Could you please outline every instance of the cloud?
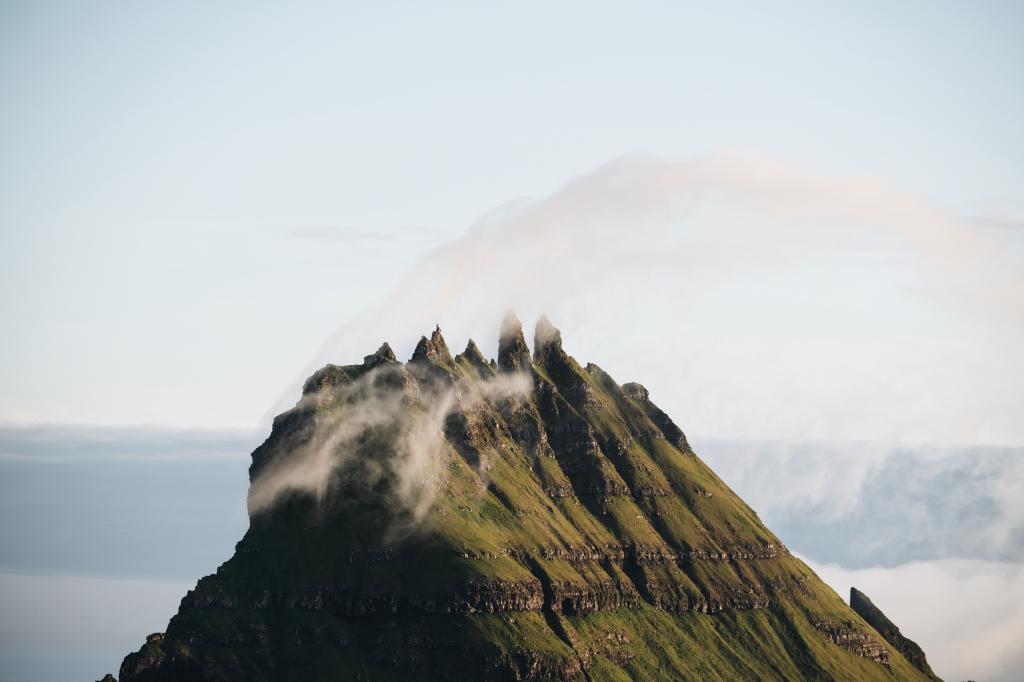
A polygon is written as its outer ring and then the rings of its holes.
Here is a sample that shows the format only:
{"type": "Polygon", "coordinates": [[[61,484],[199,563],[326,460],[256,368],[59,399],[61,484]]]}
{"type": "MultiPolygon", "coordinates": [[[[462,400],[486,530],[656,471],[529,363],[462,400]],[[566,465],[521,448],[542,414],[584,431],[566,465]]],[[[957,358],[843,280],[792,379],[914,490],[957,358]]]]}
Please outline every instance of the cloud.
{"type": "Polygon", "coordinates": [[[988,561],[1024,562],[1024,448],[890,446],[868,443],[762,443],[711,439],[695,443],[704,460],[747,501],[785,542],[805,556],[850,568],[895,566],[917,560],[950,559],[980,559],[988,561]]]}
{"type": "Polygon", "coordinates": [[[246,458],[261,437],[260,431],[241,429],[182,429],[142,426],[115,426],[76,424],[0,424],[0,459],[17,458],[64,460],[131,458],[143,458],[148,460],[194,458],[246,458]]]}
{"type": "Polygon", "coordinates": [[[1024,627],[1024,565],[959,559],[915,562],[896,567],[849,570],[834,565],[808,562],[812,569],[847,600],[850,586],[863,590],[900,629],[902,633],[922,646],[932,668],[939,676],[949,680],[975,679],[990,682],[1011,682],[1019,679],[1024,660],[1024,650],[1020,645],[1024,627]]]}
{"type": "Polygon", "coordinates": [[[1011,233],[1009,236],[1018,240],[1024,236],[1024,219],[1018,216],[1005,214],[1001,215],[995,215],[977,216],[970,219],[973,224],[983,227],[995,230],[1004,230],[1011,233]]]}
{"type": "Polygon", "coordinates": [[[413,525],[423,519],[438,491],[442,472],[445,420],[456,411],[469,411],[481,402],[524,395],[531,386],[526,375],[500,375],[486,380],[461,381],[456,385],[423,377],[416,383],[402,365],[386,364],[373,369],[349,384],[321,389],[304,395],[298,407],[316,409],[313,432],[299,444],[288,442],[257,475],[250,488],[248,505],[251,516],[272,507],[282,495],[293,490],[312,494],[319,502],[329,494],[345,495],[354,489],[370,490],[387,480],[389,492],[407,513],[413,525]]]}
{"type": "MultiPolygon", "coordinates": [[[[788,438],[1009,444],[1024,444],[1024,399],[1011,377],[1024,373],[1024,281],[1021,255],[1004,249],[996,235],[875,182],[828,178],[758,157],[722,153],[679,163],[635,156],[619,159],[573,181],[543,200],[511,202],[482,217],[463,236],[430,250],[384,298],[341,326],[306,370],[305,375],[330,360],[361,355],[385,338],[406,352],[422,330],[439,321],[454,339],[492,329],[503,311],[510,308],[529,318],[545,312],[558,322],[568,346],[578,357],[599,362],[621,380],[642,380],[670,413],[708,434],[759,439],[788,438]]],[[[497,337],[486,335],[480,347],[493,347],[497,337]]]]}

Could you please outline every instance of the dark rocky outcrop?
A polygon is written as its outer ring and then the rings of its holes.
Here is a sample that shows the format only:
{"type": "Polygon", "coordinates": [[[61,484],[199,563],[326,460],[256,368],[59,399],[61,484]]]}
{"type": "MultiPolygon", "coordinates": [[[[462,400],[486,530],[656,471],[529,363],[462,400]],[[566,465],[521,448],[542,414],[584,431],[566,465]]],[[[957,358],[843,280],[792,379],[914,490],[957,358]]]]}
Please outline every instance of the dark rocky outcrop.
{"type": "Polygon", "coordinates": [[[851,608],[879,633],[882,637],[906,658],[908,662],[931,679],[940,680],[934,673],[928,663],[924,652],[918,644],[903,635],[898,627],[889,620],[881,610],[877,608],[865,594],[851,586],[850,601],[851,608]]]}
{"type": "Polygon", "coordinates": [[[521,323],[514,313],[508,312],[502,322],[499,337],[499,345],[497,361],[497,365],[502,371],[509,372],[528,371],[531,366],[530,352],[525,340],[521,323]]]}
{"type": "Polygon", "coordinates": [[[473,340],[469,339],[466,348],[463,353],[457,356],[456,361],[460,360],[468,363],[479,370],[485,371],[494,369],[473,340]]]}
{"type": "Polygon", "coordinates": [[[562,343],[561,334],[559,330],[553,326],[546,316],[542,316],[538,321],[535,328],[534,341],[534,356],[536,361],[541,362],[546,358],[558,354],[562,352],[562,343]]]}
{"type": "Polygon", "coordinates": [[[393,351],[386,341],[373,354],[365,356],[363,360],[363,364],[369,367],[373,367],[386,362],[396,362],[396,357],[393,351]]]}
{"type": "Polygon", "coordinates": [[[153,634],[121,664],[120,682],[330,680],[878,679],[926,679],[898,646],[891,652],[865,623],[806,567],[692,451],[682,431],[636,382],[621,385],[594,363],[582,366],[564,350],[561,333],[544,317],[537,324],[532,355],[518,319],[510,313],[502,324],[497,360],[488,361],[472,341],[453,358],[439,328],[421,338],[408,364],[398,362],[387,343],[356,365],[328,365],[310,376],[295,407],[276,418],[267,440],[252,453],[249,528],[231,558],[186,594],[164,633],[153,634]]]}
{"type": "Polygon", "coordinates": [[[622,385],[623,392],[638,404],[651,421],[657,426],[662,435],[682,451],[692,455],[692,451],[683,432],[671,419],[667,414],[650,401],[648,390],[641,384],[634,382],[622,385]]]}
{"type": "Polygon", "coordinates": [[[452,362],[452,357],[438,325],[428,340],[426,336],[422,336],[415,349],[411,361],[428,361],[436,363],[448,363],[452,362]]]}
{"type": "Polygon", "coordinates": [[[819,621],[814,624],[827,640],[863,658],[889,666],[891,661],[889,652],[878,639],[868,632],[858,627],[851,621],[837,623],[826,621],[819,621]]]}

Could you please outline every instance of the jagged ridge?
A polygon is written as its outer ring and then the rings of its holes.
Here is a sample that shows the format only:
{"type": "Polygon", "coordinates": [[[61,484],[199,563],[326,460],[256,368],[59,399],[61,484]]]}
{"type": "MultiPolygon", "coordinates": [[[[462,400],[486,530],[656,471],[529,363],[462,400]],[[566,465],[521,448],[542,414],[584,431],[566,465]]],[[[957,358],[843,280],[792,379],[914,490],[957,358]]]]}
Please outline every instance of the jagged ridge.
{"type": "Polygon", "coordinates": [[[453,358],[438,328],[420,341],[409,363],[399,363],[387,343],[357,366],[328,365],[307,379],[299,405],[275,419],[271,435],[252,455],[249,529],[232,558],[185,596],[165,635],[153,637],[121,666],[121,680],[425,679],[816,679],[921,679],[899,652],[889,652],[875,631],[819,580],[693,452],[683,433],[636,382],[620,386],[594,363],[581,367],[562,347],[561,333],[543,317],[537,326],[532,357],[518,320],[510,314],[502,324],[497,361],[488,361],[472,341],[453,358]],[[266,481],[279,479],[292,462],[323,464],[324,484],[290,488],[265,500],[266,481]],[[396,410],[390,419],[374,420],[365,414],[367,405],[396,410]],[[418,459],[410,455],[436,436],[437,447],[418,459]]]}

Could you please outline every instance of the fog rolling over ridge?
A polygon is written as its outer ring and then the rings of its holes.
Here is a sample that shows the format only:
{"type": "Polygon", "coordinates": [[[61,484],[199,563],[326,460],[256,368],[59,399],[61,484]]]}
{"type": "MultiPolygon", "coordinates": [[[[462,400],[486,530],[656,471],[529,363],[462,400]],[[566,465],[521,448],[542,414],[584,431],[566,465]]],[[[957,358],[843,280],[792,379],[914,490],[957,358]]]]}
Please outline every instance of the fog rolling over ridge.
{"type": "MultiPolygon", "coordinates": [[[[804,439],[1011,445],[1023,443],[1022,399],[1013,378],[1024,372],[1024,300],[1021,237],[945,213],[901,192],[867,180],[826,178],[761,157],[724,153],[677,163],[638,156],[619,159],[580,177],[544,199],[516,201],[486,214],[460,238],[431,250],[398,284],[381,283],[392,292],[338,329],[305,373],[334,358],[391,340],[400,356],[412,351],[407,342],[438,321],[454,343],[480,329],[493,329],[501,310],[514,309],[526,320],[545,313],[561,325],[575,352],[604,357],[619,376],[645,376],[672,413],[683,414],[700,434],[751,439],[804,439]]],[[[278,412],[294,399],[290,392],[278,406],[278,412]]],[[[493,337],[478,339],[485,348],[497,342],[493,337]]]]}
{"type": "MultiPolygon", "coordinates": [[[[248,496],[249,515],[262,513],[271,508],[280,496],[297,490],[312,493],[319,502],[325,496],[331,476],[340,470],[347,470],[350,482],[361,488],[372,488],[391,475],[397,479],[394,488],[395,501],[406,510],[410,524],[418,523],[430,507],[440,485],[443,432],[446,420],[459,410],[469,410],[482,401],[525,395],[531,386],[529,377],[520,373],[487,377],[470,383],[463,392],[453,386],[424,383],[412,403],[404,390],[407,384],[390,363],[396,359],[389,346],[385,343],[376,353],[365,357],[367,362],[375,362],[374,369],[333,393],[324,390],[346,375],[345,368],[331,365],[308,379],[296,411],[313,404],[317,409],[340,407],[331,417],[316,423],[315,430],[299,449],[256,469],[248,496]],[[381,440],[366,440],[367,432],[390,432],[386,447],[381,440]],[[369,449],[384,452],[384,459],[367,457],[369,449]]],[[[439,355],[450,359],[451,355],[438,327],[429,339],[423,336],[413,358],[439,355]]],[[[253,459],[259,461],[262,453],[256,452],[253,459]]]]}

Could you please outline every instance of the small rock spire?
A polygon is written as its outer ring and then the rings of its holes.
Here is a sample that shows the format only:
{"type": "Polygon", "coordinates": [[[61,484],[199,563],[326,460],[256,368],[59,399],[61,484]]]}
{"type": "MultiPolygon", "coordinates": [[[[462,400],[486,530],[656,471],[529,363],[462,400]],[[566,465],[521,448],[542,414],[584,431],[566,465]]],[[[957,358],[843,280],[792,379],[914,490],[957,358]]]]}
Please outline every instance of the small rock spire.
{"type": "Polygon", "coordinates": [[[534,355],[535,359],[540,360],[551,354],[561,352],[562,348],[562,342],[560,330],[554,327],[545,315],[541,315],[536,324],[534,338],[534,355]]]}
{"type": "Polygon", "coordinates": [[[429,339],[425,336],[422,336],[415,349],[411,361],[418,361],[429,360],[435,362],[452,362],[452,357],[438,325],[432,333],[429,339]]]}
{"type": "Polygon", "coordinates": [[[450,362],[452,361],[452,357],[448,347],[440,329],[439,325],[435,325],[435,329],[431,336],[431,341],[434,346],[437,353],[442,360],[450,362]]]}
{"type": "Polygon", "coordinates": [[[624,393],[629,397],[638,402],[645,403],[649,401],[649,392],[642,384],[635,382],[629,382],[621,386],[624,393]]]}
{"type": "Polygon", "coordinates": [[[501,324],[497,364],[502,371],[511,372],[521,371],[530,368],[532,363],[529,350],[524,337],[520,320],[512,311],[508,311],[501,324]]]}
{"type": "Polygon", "coordinates": [[[475,343],[473,339],[469,339],[465,350],[462,355],[464,357],[472,363],[478,366],[488,366],[488,362],[475,343]]]}
{"type": "Polygon", "coordinates": [[[363,357],[363,364],[368,366],[373,367],[388,361],[396,361],[396,357],[393,351],[387,342],[384,342],[375,353],[363,357]]]}

